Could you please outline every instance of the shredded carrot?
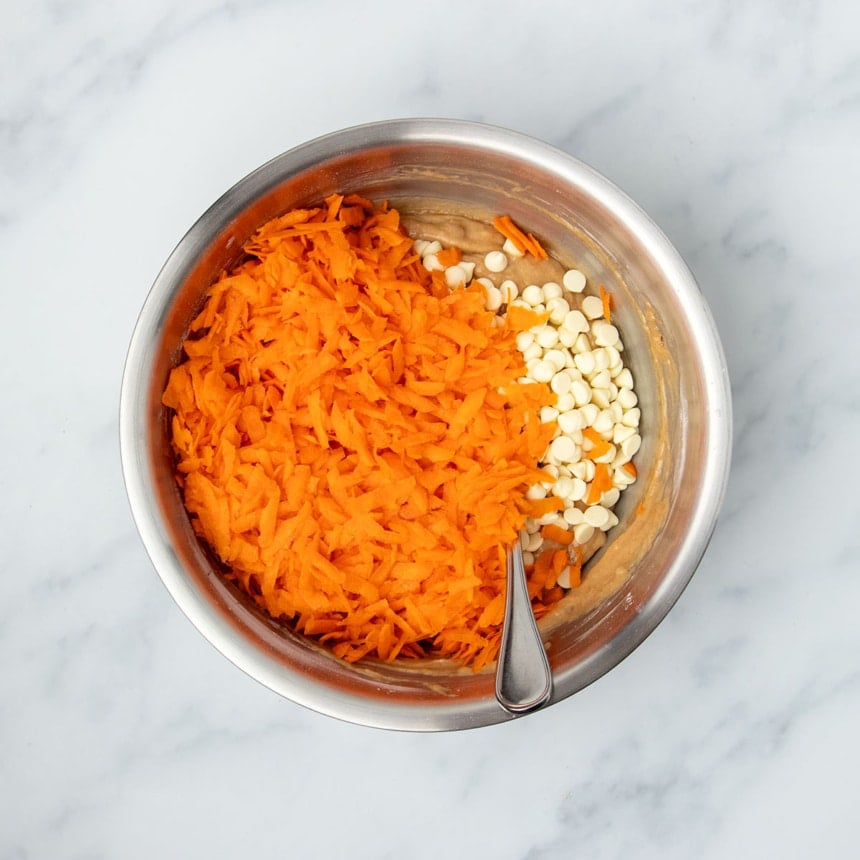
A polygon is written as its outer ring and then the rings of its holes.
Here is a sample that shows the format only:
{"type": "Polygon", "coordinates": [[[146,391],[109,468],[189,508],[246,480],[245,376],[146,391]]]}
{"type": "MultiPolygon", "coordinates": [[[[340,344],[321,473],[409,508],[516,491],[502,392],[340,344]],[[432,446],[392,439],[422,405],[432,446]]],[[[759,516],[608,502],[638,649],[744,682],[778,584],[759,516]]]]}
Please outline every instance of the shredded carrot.
{"type": "Polygon", "coordinates": [[[603,438],[593,427],[590,426],[583,429],[583,436],[589,440],[592,446],[588,451],[583,453],[583,456],[588,459],[595,460],[609,452],[612,448],[612,444],[603,438]]]}
{"type": "Polygon", "coordinates": [[[543,587],[546,581],[547,577],[551,575],[553,563],[553,554],[549,552],[537,554],[534,562],[535,578],[539,587],[543,587]]]}
{"type": "Polygon", "coordinates": [[[492,223],[496,230],[512,243],[522,254],[530,254],[538,259],[543,260],[548,258],[548,254],[539,241],[533,234],[523,232],[508,215],[502,215],[494,218],[492,223]]]}
{"type": "Polygon", "coordinates": [[[551,588],[545,590],[544,602],[546,603],[553,604],[559,601],[564,596],[564,592],[560,586],[556,585],[551,588]]]}
{"type": "Polygon", "coordinates": [[[535,564],[535,585],[542,585],[542,593],[545,594],[556,587],[559,574],[565,569],[569,562],[567,550],[561,549],[552,551],[546,551],[538,555],[535,564]]]}
{"type": "Polygon", "coordinates": [[[523,307],[519,305],[511,305],[507,310],[505,319],[507,327],[514,331],[524,331],[530,328],[541,325],[549,319],[550,313],[546,312],[540,313],[528,308],[523,307]]]}
{"type": "MultiPolygon", "coordinates": [[[[544,498],[529,500],[523,504],[532,518],[538,518],[552,512],[564,509],[564,500],[557,496],[553,495],[544,498]]],[[[546,480],[546,473],[543,473],[541,480],[546,480]]]]}
{"type": "MultiPolygon", "coordinates": [[[[539,411],[555,397],[547,386],[519,384],[525,366],[515,343],[517,328],[531,326],[536,315],[516,312],[506,326],[496,326],[480,286],[449,290],[441,274],[422,267],[395,209],[354,196],[333,195],[320,207],[292,211],[266,224],[244,245],[244,261],[214,284],[186,339],[184,360],[171,372],[162,402],[171,409],[177,478],[195,530],[229,568],[229,576],[273,617],[326,644],[342,659],[442,656],[479,668],[496,657],[504,605],[505,547],[514,541],[527,518],[562,508],[561,498],[526,500],[525,489],[547,476],[536,467],[556,429],[554,422],[540,423],[539,411]]],[[[545,582],[533,583],[536,614],[542,615],[561,594],[545,582]]]]}
{"type": "Polygon", "coordinates": [[[541,536],[546,540],[554,541],[568,547],[573,542],[573,535],[569,530],[565,529],[558,525],[551,523],[544,525],[541,529],[541,536]]]}
{"type": "Polygon", "coordinates": [[[456,245],[440,250],[436,255],[439,263],[446,268],[457,264],[462,260],[462,252],[456,245]]]}
{"type": "Polygon", "coordinates": [[[552,552],[552,569],[557,579],[558,574],[567,566],[569,560],[567,552],[562,549],[552,552]]]}
{"type": "Polygon", "coordinates": [[[613,485],[612,475],[610,467],[604,463],[597,462],[595,465],[595,474],[590,484],[586,498],[586,503],[589,505],[598,504],[603,493],[612,489],[613,485]]]}
{"type": "Polygon", "coordinates": [[[600,285],[599,290],[600,297],[603,305],[603,316],[607,322],[611,322],[612,295],[607,291],[603,285],[600,285]]]}

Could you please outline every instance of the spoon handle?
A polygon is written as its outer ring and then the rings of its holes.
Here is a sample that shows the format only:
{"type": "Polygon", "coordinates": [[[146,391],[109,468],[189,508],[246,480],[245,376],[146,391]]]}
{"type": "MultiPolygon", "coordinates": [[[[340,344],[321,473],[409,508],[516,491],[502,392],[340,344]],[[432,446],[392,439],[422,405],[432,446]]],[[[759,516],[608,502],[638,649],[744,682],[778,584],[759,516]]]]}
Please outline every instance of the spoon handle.
{"type": "Polygon", "coordinates": [[[547,702],[552,693],[552,676],[545,649],[536,624],[529,596],[520,540],[507,550],[507,581],[506,604],[501,643],[496,672],[496,698],[503,707],[512,714],[522,714],[538,708],[547,702]]]}

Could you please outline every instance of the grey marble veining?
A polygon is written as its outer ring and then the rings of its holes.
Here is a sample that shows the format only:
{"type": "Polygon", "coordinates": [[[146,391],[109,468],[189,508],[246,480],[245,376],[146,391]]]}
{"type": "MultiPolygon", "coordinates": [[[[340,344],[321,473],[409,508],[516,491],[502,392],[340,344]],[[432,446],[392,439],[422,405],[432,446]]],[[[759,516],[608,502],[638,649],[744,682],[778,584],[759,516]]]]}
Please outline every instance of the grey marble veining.
{"type": "Polygon", "coordinates": [[[0,858],[315,857],[681,858],[854,856],[855,801],[860,794],[860,597],[856,441],[860,430],[858,144],[860,133],[860,11],[850,2],[453,3],[207,2],[125,4],[7,0],[0,9],[0,272],[4,317],[0,370],[0,858]],[[732,378],[736,426],[733,468],[723,515],[700,569],[669,617],[635,653],[608,675],[567,702],[506,725],[459,734],[420,736],[362,729],[307,712],[250,681],[210,647],[181,615],[154,574],[130,520],[121,481],[116,422],[122,361],[137,312],[158,269],[182,233],[224,189],[263,161],[309,137],[355,123],[407,115],[443,115],[499,123],[547,140],[592,164],[632,195],[659,223],[692,266],[720,329],[732,378]]]}

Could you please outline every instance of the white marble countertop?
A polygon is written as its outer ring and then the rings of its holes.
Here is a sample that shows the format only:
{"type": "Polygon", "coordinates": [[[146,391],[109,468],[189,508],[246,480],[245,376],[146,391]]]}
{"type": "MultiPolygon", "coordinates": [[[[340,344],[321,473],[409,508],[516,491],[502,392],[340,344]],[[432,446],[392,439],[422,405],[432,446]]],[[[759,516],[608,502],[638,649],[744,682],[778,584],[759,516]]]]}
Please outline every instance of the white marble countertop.
{"type": "Polygon", "coordinates": [[[681,858],[854,856],[860,777],[860,596],[857,482],[860,226],[860,9],[849,2],[452,3],[221,2],[156,0],[137,4],[4,0],[0,9],[0,274],[2,287],[0,653],[0,858],[309,857],[681,858]],[[586,690],[542,712],[499,726],[462,733],[414,735],[359,728],[307,711],[262,688],[217,653],[182,615],[153,571],[132,523],[121,480],[117,426],[119,383],[127,343],[146,291],[177,239],[221,192],[258,164],[302,141],[343,126],[397,116],[448,116],[494,122],[544,139],[589,162],[632,195],[660,224],[695,271],[721,331],[733,383],[736,452],[724,512],[700,570],[669,617],[629,659],[586,690]]]}

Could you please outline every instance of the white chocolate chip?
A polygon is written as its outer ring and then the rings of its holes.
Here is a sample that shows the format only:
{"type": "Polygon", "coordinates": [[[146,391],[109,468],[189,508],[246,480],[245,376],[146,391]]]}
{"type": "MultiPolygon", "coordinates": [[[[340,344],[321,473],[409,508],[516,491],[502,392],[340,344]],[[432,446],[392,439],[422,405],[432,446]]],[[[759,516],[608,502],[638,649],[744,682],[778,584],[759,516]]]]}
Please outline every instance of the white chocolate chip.
{"type": "Polygon", "coordinates": [[[488,271],[496,273],[502,272],[506,268],[508,263],[508,259],[504,252],[500,251],[491,251],[484,256],[484,265],[488,271]]]}
{"type": "Polygon", "coordinates": [[[551,390],[556,394],[563,394],[570,391],[572,382],[570,377],[565,371],[560,371],[555,374],[550,381],[551,390]]]}
{"type": "Polygon", "coordinates": [[[525,495],[527,499],[534,500],[545,498],[547,494],[546,489],[540,484],[535,484],[526,489],[525,495]]]}
{"type": "Polygon", "coordinates": [[[589,331],[589,324],[584,314],[578,310],[569,310],[566,314],[561,324],[562,328],[566,329],[576,334],[587,332],[589,331]]]}
{"type": "Polygon", "coordinates": [[[595,366],[595,359],[592,351],[590,351],[577,353],[574,357],[574,364],[581,373],[585,375],[589,375],[594,372],[595,366]]]}
{"type": "Polygon", "coordinates": [[[528,363],[530,360],[540,358],[544,354],[540,344],[532,342],[526,349],[522,351],[524,360],[528,363]]]}
{"type": "Polygon", "coordinates": [[[595,362],[595,367],[598,372],[600,371],[607,370],[609,366],[609,356],[604,347],[597,347],[592,352],[595,362]]]}
{"type": "Polygon", "coordinates": [[[601,505],[589,505],[584,512],[584,521],[589,525],[599,529],[606,525],[609,520],[609,510],[601,505]]]}
{"type": "MultiPolygon", "coordinates": [[[[625,440],[636,433],[635,428],[627,426],[621,423],[616,423],[613,428],[612,435],[612,440],[614,444],[619,445],[625,440]]],[[[558,416],[560,419],[561,415],[558,416]]]]}
{"type": "Polygon", "coordinates": [[[592,326],[592,335],[596,344],[603,347],[610,347],[617,343],[619,339],[619,334],[617,328],[609,322],[596,320],[592,326]]]}
{"type": "Polygon", "coordinates": [[[429,253],[423,257],[422,262],[425,268],[429,271],[441,271],[445,268],[439,261],[435,253],[429,253]]]}
{"type": "Polygon", "coordinates": [[[630,370],[622,367],[623,368],[614,378],[614,380],[620,389],[633,389],[633,379],[630,370]]]}
{"type": "Polygon", "coordinates": [[[569,291],[573,293],[578,293],[582,292],[586,284],[586,279],[584,274],[578,270],[574,269],[569,269],[564,274],[562,282],[564,287],[569,291]]]}
{"type": "Polygon", "coordinates": [[[488,310],[495,311],[499,309],[503,303],[502,298],[501,291],[491,283],[489,286],[484,285],[485,295],[485,305],[488,310]]]}
{"type": "Polygon", "coordinates": [[[547,361],[539,359],[529,373],[529,375],[537,381],[545,383],[550,382],[555,372],[554,366],[547,361]]]}
{"type": "Polygon", "coordinates": [[[637,434],[634,435],[624,440],[620,446],[623,453],[628,459],[633,457],[638,451],[641,445],[641,437],[637,434]]]}
{"type": "Polygon", "coordinates": [[[534,341],[534,334],[530,331],[527,330],[518,332],[516,338],[516,342],[517,348],[522,352],[526,350],[534,341]]]}
{"type": "Polygon", "coordinates": [[[592,401],[601,409],[606,409],[610,403],[610,395],[608,389],[602,388],[592,388],[592,401]]]}
{"type": "Polygon", "coordinates": [[[510,258],[517,259],[523,257],[523,252],[509,239],[505,239],[501,250],[510,258]]]}
{"type": "Polygon", "coordinates": [[[568,393],[566,394],[558,395],[556,406],[560,412],[565,412],[575,408],[575,401],[572,394],[568,393]]]}
{"type": "Polygon", "coordinates": [[[585,522],[584,522],[574,526],[574,537],[577,544],[582,545],[588,542],[594,534],[594,527],[585,522]]]}
{"type": "Polygon", "coordinates": [[[576,339],[576,334],[568,329],[561,327],[558,331],[558,341],[564,346],[569,349],[572,347],[576,339]]]}
{"type": "Polygon", "coordinates": [[[556,371],[561,371],[565,366],[566,357],[567,353],[565,351],[555,348],[549,350],[543,355],[543,359],[551,363],[556,371]]]}
{"type": "Polygon", "coordinates": [[[536,532],[528,537],[528,545],[524,548],[528,551],[535,552],[541,547],[543,540],[539,532],[536,532]]]}
{"type": "Polygon", "coordinates": [[[550,349],[558,343],[558,335],[556,327],[544,325],[535,329],[535,338],[538,344],[545,349],[550,349]]]}
{"type": "Polygon", "coordinates": [[[521,294],[524,301],[533,308],[544,302],[544,296],[541,287],[535,284],[530,284],[524,288],[521,294]]]}
{"type": "Polygon", "coordinates": [[[629,410],[625,410],[621,420],[623,424],[634,428],[638,428],[640,420],[640,410],[637,406],[629,410]]]}
{"type": "Polygon", "coordinates": [[[599,414],[600,410],[597,405],[590,402],[580,407],[585,422],[584,426],[589,426],[594,424],[599,414]]]}
{"type": "Polygon", "coordinates": [[[542,423],[548,423],[557,419],[559,415],[558,410],[554,407],[547,405],[540,408],[540,419],[542,423]]]}
{"type": "Polygon", "coordinates": [[[638,399],[635,393],[631,388],[620,388],[618,395],[618,401],[624,409],[631,409],[637,405],[638,399]]]}
{"type": "Polygon", "coordinates": [[[613,486],[623,489],[635,482],[636,478],[623,467],[618,467],[613,470],[613,486]]]}
{"type": "Polygon", "coordinates": [[[608,409],[602,409],[592,424],[593,428],[605,438],[611,433],[614,426],[614,420],[612,414],[608,409]]]}
{"type": "Polygon", "coordinates": [[[466,268],[461,264],[456,264],[445,269],[445,279],[448,286],[452,288],[464,285],[469,279],[466,268]]]}
{"type": "Polygon", "coordinates": [[[592,391],[589,385],[581,380],[577,380],[572,382],[570,390],[574,398],[575,403],[577,407],[583,407],[591,401],[592,391]]]}
{"type": "Polygon", "coordinates": [[[570,525],[577,525],[585,521],[582,510],[574,506],[565,508],[563,515],[563,519],[570,525]]]}
{"type": "Polygon", "coordinates": [[[566,315],[570,312],[570,308],[565,299],[558,297],[551,298],[547,296],[546,306],[550,316],[550,321],[557,325],[561,325],[565,319],[566,315]]]}
{"type": "Polygon", "coordinates": [[[549,300],[555,298],[561,297],[563,293],[562,286],[555,282],[551,281],[543,284],[543,289],[545,297],[549,300]]]}
{"type": "Polygon", "coordinates": [[[608,370],[604,369],[595,374],[590,380],[591,388],[608,388],[611,382],[611,378],[609,374],[608,370]]]}
{"type": "Polygon", "coordinates": [[[612,464],[615,458],[617,449],[614,445],[610,445],[609,449],[604,453],[593,459],[595,463],[612,464]]]}
{"type": "Polygon", "coordinates": [[[573,352],[578,354],[581,353],[591,352],[592,347],[589,339],[587,333],[580,333],[575,340],[573,347],[573,352]]]}
{"type": "Polygon", "coordinates": [[[570,437],[563,435],[555,438],[550,444],[548,450],[549,456],[553,459],[560,462],[569,462],[573,460],[576,452],[576,445],[570,437]]]}
{"type": "Polygon", "coordinates": [[[557,419],[559,428],[566,434],[569,435],[575,431],[581,431],[583,428],[582,414],[576,410],[569,410],[558,414],[557,419]]]}
{"type": "Polygon", "coordinates": [[[513,280],[507,279],[501,282],[500,288],[504,303],[509,304],[518,297],[519,293],[518,285],[513,280]]]}
{"type": "Polygon", "coordinates": [[[572,476],[585,480],[587,471],[586,460],[569,464],[569,470],[572,476]]]}
{"type": "Polygon", "coordinates": [[[616,505],[620,497],[620,490],[614,487],[611,489],[606,491],[602,494],[600,502],[605,508],[610,509],[616,505]]]}
{"type": "Polygon", "coordinates": [[[586,296],[582,302],[582,311],[587,318],[591,320],[595,320],[602,317],[604,312],[602,300],[596,296],[586,296]]]}
{"type": "Polygon", "coordinates": [[[560,476],[552,488],[551,493],[557,497],[564,498],[569,497],[573,489],[575,479],[565,476],[560,476]]]}

